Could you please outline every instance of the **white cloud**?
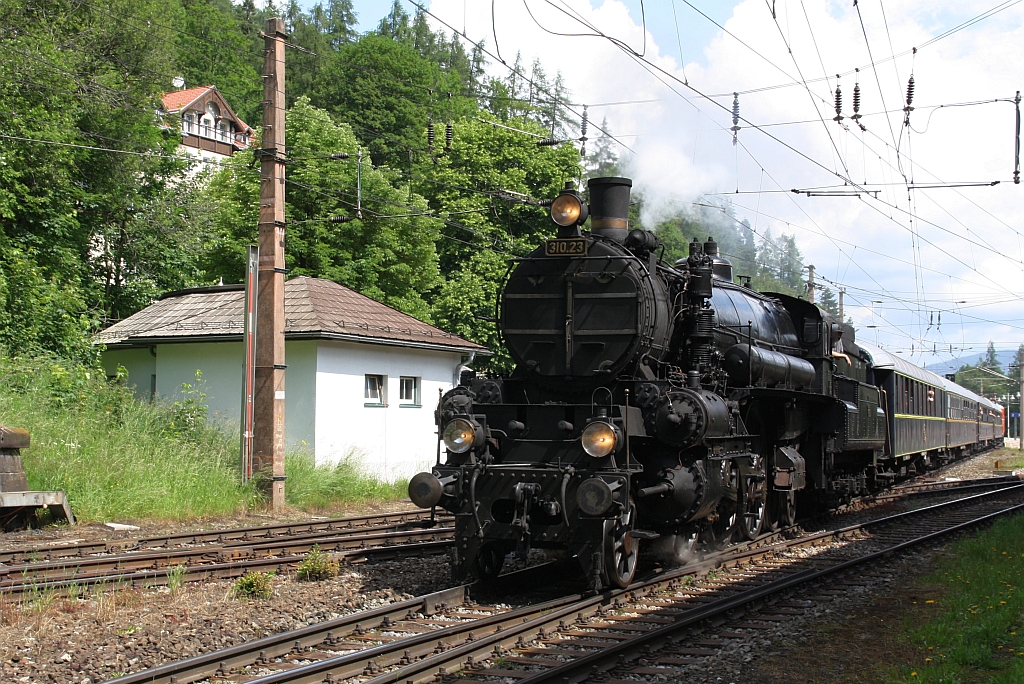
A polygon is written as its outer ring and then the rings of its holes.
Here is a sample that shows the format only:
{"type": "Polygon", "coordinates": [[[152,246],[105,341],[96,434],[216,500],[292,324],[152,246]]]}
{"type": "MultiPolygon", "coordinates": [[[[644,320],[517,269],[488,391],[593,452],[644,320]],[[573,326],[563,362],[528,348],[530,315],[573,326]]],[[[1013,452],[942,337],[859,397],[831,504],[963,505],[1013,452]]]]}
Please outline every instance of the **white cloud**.
{"type": "MultiPolygon", "coordinates": [[[[490,3],[433,0],[430,11],[465,31],[494,51],[495,43],[509,65],[519,51],[527,64],[538,57],[549,73],[561,71],[576,103],[595,103],[656,99],[657,103],[590,108],[592,122],[606,116],[614,133],[635,152],[626,155],[630,174],[654,205],[689,200],[704,192],[759,191],[837,185],[836,171],[858,182],[900,184],[878,186],[880,203],[869,199],[798,196],[788,192],[736,195],[737,213],[763,228],[796,234],[802,250],[821,276],[849,286],[848,310],[859,325],[878,324],[878,340],[891,347],[915,350],[970,345],[981,350],[990,338],[1006,346],[1024,341],[1024,237],[1023,189],[1008,182],[1013,170],[1014,108],[1006,103],[934,109],[934,105],[1012,97],[1024,80],[1024,5],[1017,6],[910,55],[882,62],[894,51],[898,54],[991,7],[991,1],[886,3],[860,2],[864,26],[877,67],[859,71],[866,134],[831,121],[833,76],[870,63],[857,10],[848,2],[777,2],[778,27],[762,0],[745,0],[734,7],[724,27],[748,45],[719,31],[705,48],[702,60],[684,67],[690,84],[704,94],[726,94],[718,107],[665,76],[656,77],[604,38],[553,36],[537,25],[562,34],[588,32],[556,7],[579,13],[604,32],[639,51],[645,43],[643,31],[619,0],[528,0],[537,24],[521,2],[496,2],[493,29],[490,3]],[[801,85],[740,95],[740,114],[801,153],[745,126],[739,133],[740,147],[731,144],[731,93],[786,83],[798,74],[793,57],[805,79],[831,78],[811,84],[813,99],[801,85]],[[911,206],[900,170],[917,183],[1002,180],[996,187],[914,191],[911,206]],[[903,100],[911,68],[917,85],[910,122],[916,134],[903,127],[903,100]],[[944,310],[942,330],[928,329],[929,312],[944,310]],[[994,323],[958,318],[957,309],[994,323]],[[907,158],[897,165],[894,137],[907,158]],[[921,218],[912,225],[907,210],[917,211],[921,218]],[[885,301],[870,313],[872,300],[885,301]]],[[[659,46],[648,31],[645,59],[683,81],[674,45],[659,46]]],[[[855,75],[842,77],[843,115],[851,115],[855,75]]],[[[912,360],[925,364],[937,358],[919,353],[912,360]]],[[[508,74],[500,64],[490,65],[495,76],[508,74]]],[[[707,21],[690,12],[680,20],[707,21]]]]}

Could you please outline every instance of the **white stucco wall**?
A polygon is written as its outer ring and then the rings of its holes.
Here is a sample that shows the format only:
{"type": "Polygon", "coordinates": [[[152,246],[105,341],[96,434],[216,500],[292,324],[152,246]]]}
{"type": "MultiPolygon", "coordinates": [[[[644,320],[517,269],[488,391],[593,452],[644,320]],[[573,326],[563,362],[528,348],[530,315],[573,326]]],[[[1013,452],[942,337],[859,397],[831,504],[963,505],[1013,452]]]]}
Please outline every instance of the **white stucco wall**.
{"type": "MultiPolygon", "coordinates": [[[[173,402],[182,398],[182,383],[195,384],[197,369],[202,372],[201,389],[205,394],[210,418],[231,430],[237,430],[240,418],[242,382],[242,342],[224,342],[159,344],[155,346],[155,358],[149,349],[109,349],[103,353],[103,364],[109,376],[115,374],[118,363],[128,370],[127,384],[135,387],[135,394],[141,401],[150,399],[151,376],[155,373],[157,399],[173,402]]],[[[313,340],[288,340],[286,344],[286,389],[285,424],[287,449],[312,448],[315,441],[315,383],[317,342],[313,340]]]]}
{"type": "Polygon", "coordinates": [[[435,462],[437,445],[433,413],[440,391],[451,389],[455,366],[462,360],[462,354],[375,345],[320,340],[316,379],[317,394],[316,417],[316,456],[318,463],[335,462],[349,456],[357,457],[366,472],[386,480],[409,477],[431,466],[435,462]],[[368,408],[364,392],[366,374],[386,376],[386,406],[368,408]],[[420,377],[420,407],[401,406],[399,385],[401,376],[420,377]]]}
{"type": "Polygon", "coordinates": [[[156,372],[156,357],[150,348],[113,348],[102,352],[102,364],[106,372],[107,377],[115,377],[119,366],[123,366],[128,373],[125,382],[127,386],[132,388],[137,399],[147,401],[151,399],[153,390],[152,377],[156,372]]]}

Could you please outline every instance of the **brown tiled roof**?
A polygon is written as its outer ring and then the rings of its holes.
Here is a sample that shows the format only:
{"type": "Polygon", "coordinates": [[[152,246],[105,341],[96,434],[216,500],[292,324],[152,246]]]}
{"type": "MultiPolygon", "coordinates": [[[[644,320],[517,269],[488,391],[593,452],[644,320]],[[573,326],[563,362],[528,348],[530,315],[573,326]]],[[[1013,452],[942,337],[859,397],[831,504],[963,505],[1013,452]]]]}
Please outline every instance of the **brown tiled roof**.
{"type": "MultiPolygon", "coordinates": [[[[319,337],[424,347],[450,348],[487,353],[484,347],[446,332],[331,281],[298,276],[285,282],[285,337],[319,337]]],[[[202,341],[213,338],[240,337],[243,331],[244,288],[240,284],[184,290],[166,295],[152,305],[98,333],[95,340],[108,345],[141,345],[170,341],[202,341]]]]}

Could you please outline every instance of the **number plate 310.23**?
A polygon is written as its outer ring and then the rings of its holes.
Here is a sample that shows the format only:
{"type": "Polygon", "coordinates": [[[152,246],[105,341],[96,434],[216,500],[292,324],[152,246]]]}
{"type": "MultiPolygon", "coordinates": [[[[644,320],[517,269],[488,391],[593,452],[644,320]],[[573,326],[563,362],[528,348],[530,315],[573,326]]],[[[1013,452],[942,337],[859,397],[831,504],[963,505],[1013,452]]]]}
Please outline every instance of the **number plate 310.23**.
{"type": "Polygon", "coordinates": [[[554,257],[581,256],[586,256],[588,244],[586,238],[563,238],[559,239],[551,239],[546,241],[544,247],[545,256],[554,257]]]}

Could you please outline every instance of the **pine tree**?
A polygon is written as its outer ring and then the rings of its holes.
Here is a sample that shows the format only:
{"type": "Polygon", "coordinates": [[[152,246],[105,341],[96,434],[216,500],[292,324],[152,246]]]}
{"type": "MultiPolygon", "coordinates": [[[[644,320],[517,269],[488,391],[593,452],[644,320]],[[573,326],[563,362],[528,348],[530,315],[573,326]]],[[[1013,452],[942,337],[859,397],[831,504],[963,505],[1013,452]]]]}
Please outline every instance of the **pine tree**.
{"type": "Polygon", "coordinates": [[[1002,368],[992,340],[988,344],[984,358],[980,361],[979,365],[996,371],[1002,373],[1002,368]]]}
{"type": "Polygon", "coordinates": [[[592,152],[586,156],[585,166],[589,177],[606,177],[619,175],[619,159],[614,147],[614,142],[608,134],[610,130],[607,118],[604,118],[601,123],[599,136],[593,141],[592,152]]]}

